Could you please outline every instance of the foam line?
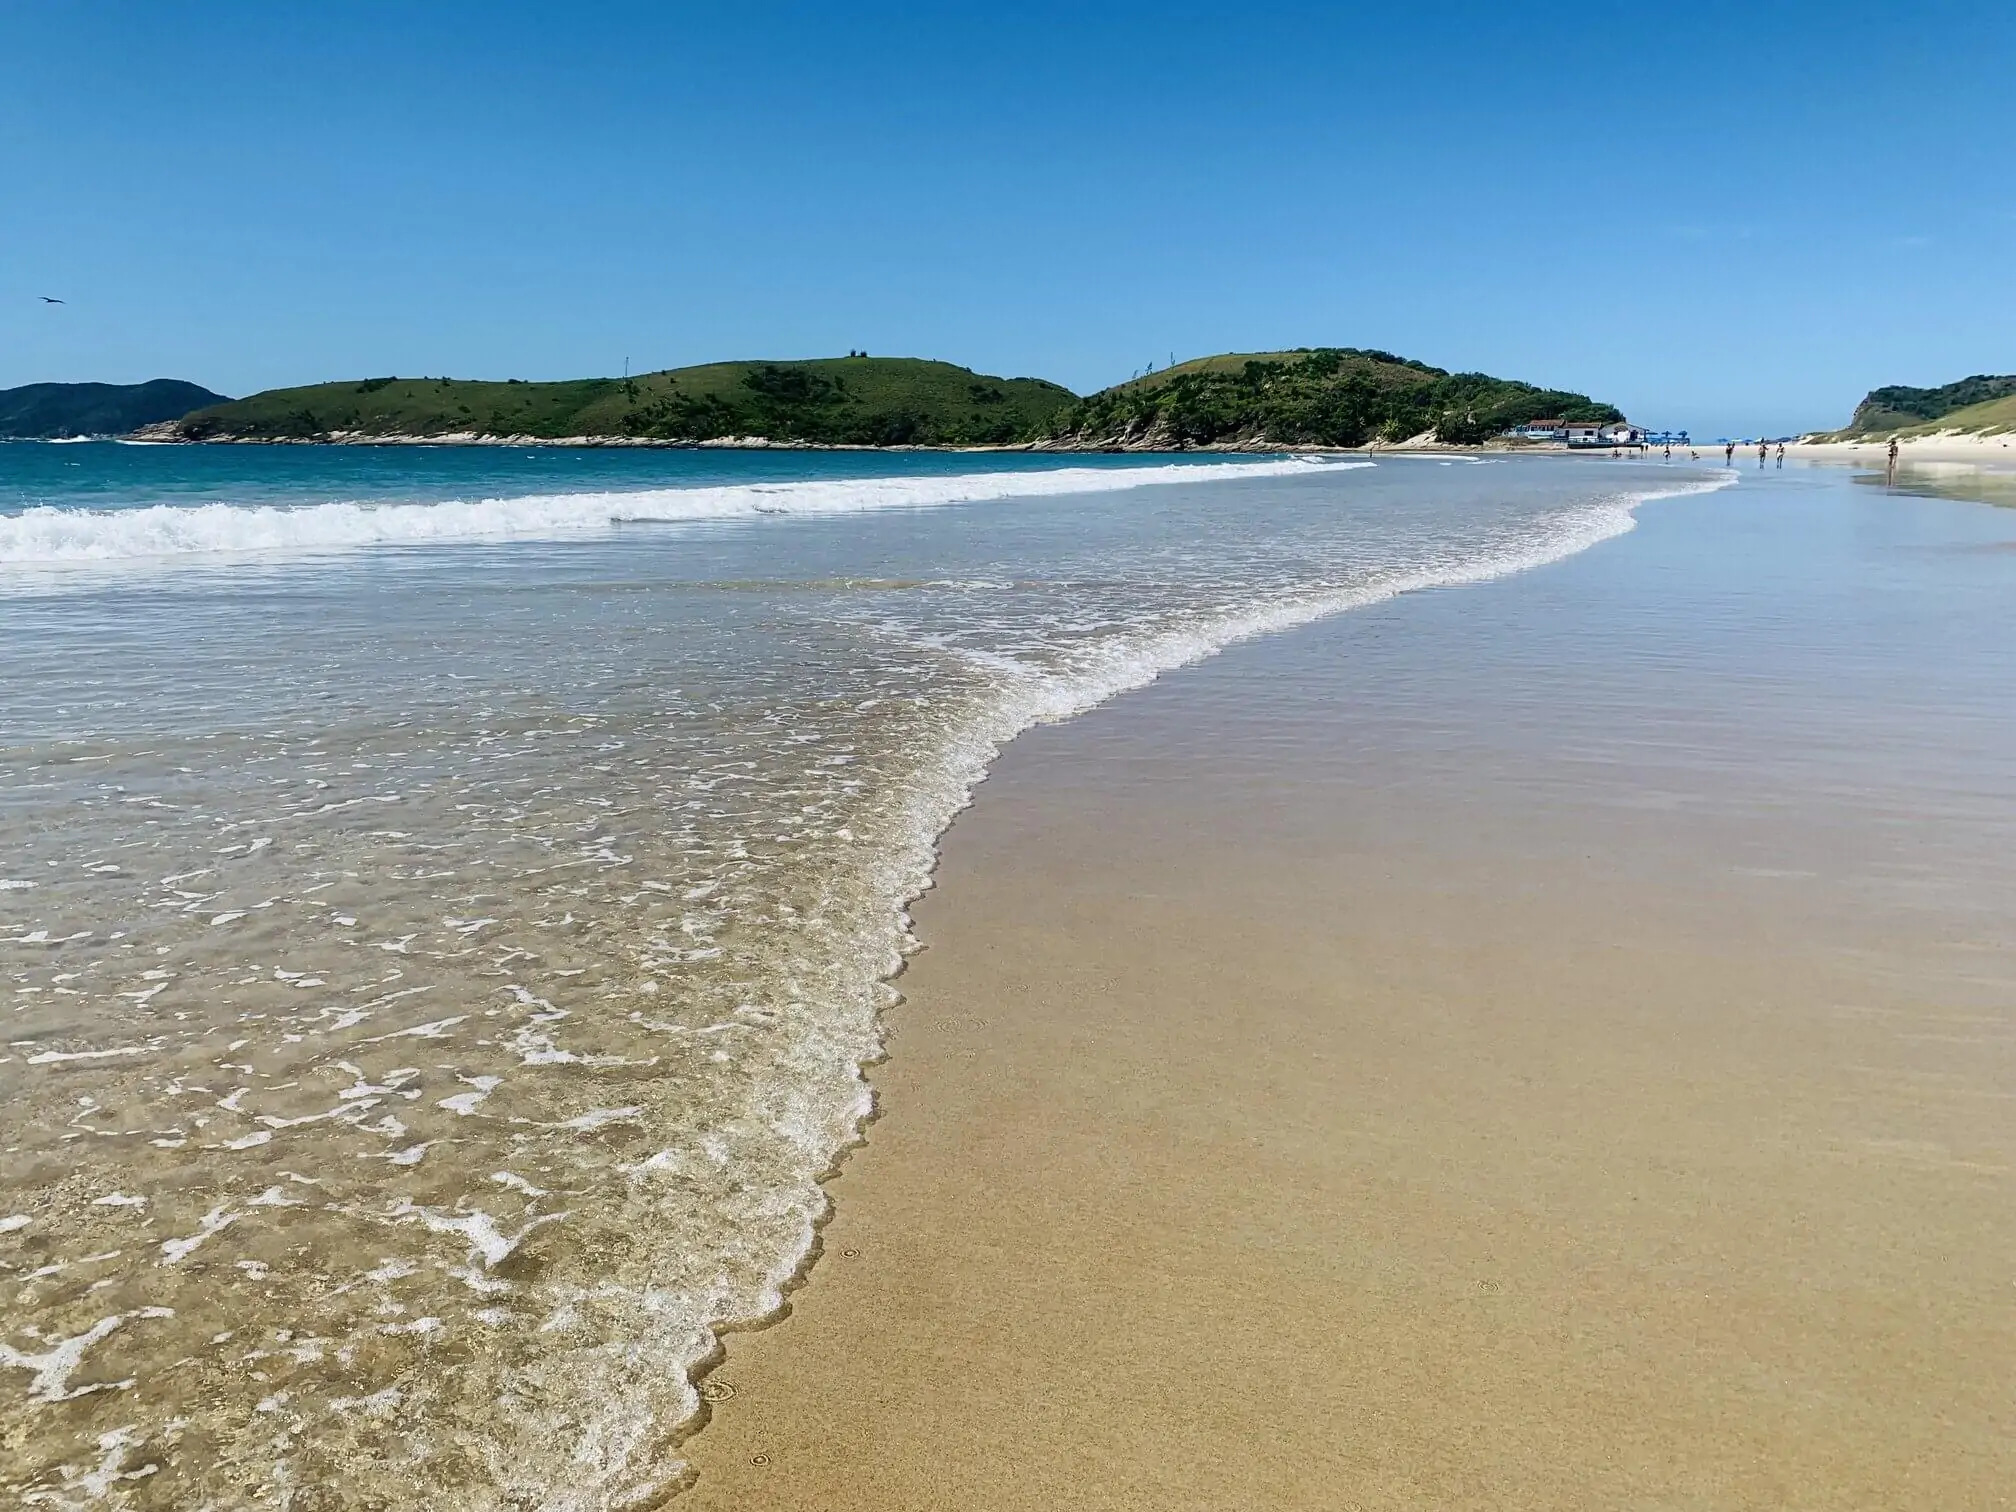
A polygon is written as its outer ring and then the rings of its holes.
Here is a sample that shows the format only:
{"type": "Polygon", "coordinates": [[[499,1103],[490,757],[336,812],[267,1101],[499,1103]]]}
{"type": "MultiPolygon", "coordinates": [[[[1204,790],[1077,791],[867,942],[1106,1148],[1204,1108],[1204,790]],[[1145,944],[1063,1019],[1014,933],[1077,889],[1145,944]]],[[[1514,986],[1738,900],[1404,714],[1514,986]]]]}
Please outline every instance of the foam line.
{"type": "Polygon", "coordinates": [[[767,515],[827,515],[1131,489],[1145,486],[1305,474],[1314,469],[1372,465],[1367,463],[1319,463],[1291,458],[1267,461],[987,472],[957,475],[814,480],[745,485],[532,495],[511,498],[425,503],[332,502],[292,507],[222,503],[101,510],[37,507],[0,518],[0,566],[54,566],[232,555],[316,552],[370,547],[562,538],[603,533],[628,525],[752,519],[767,515]]]}

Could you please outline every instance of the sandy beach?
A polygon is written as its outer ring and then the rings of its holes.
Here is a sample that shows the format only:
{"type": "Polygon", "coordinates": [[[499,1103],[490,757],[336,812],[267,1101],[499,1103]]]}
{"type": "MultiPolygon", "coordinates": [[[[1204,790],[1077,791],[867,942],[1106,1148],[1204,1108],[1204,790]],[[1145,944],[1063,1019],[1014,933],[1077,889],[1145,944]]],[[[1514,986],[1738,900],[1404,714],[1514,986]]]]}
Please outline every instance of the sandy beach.
{"type": "MultiPolygon", "coordinates": [[[[1899,442],[1900,460],[1911,462],[1962,462],[1994,467],[2016,466],[2016,438],[2004,433],[1992,434],[1944,434],[1903,437],[1899,442]]],[[[1887,456],[1887,440],[1788,443],[1786,455],[1811,461],[1842,462],[1882,468],[1887,456]]]]}
{"type": "Polygon", "coordinates": [[[682,1507],[812,1512],[1067,1508],[1996,1508],[2016,1504],[2016,1174],[2016,833],[2005,801],[2015,742],[2005,616],[2016,521],[2000,510],[1892,495],[1807,473],[1647,508],[1635,534],[1526,577],[1410,597],[1236,649],[1085,717],[1017,740],[948,838],[876,1085],[881,1115],[835,1180],[822,1258],[778,1325],[730,1337],[682,1507]]]}

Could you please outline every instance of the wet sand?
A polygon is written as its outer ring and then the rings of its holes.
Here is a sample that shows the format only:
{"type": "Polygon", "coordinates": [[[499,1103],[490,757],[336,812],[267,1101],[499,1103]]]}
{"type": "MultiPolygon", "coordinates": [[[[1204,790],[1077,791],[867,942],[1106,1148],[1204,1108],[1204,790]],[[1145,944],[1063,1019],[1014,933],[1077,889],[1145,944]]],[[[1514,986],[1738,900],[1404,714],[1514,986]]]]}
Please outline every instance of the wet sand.
{"type": "Polygon", "coordinates": [[[836,1181],[822,1259],[780,1325],[731,1337],[710,1426],[690,1443],[693,1509],[1544,1508],[1996,1508],[2016,1496],[2016,823],[2007,800],[2016,732],[2005,607],[2016,578],[2008,514],[1805,479],[1650,509],[1635,535],[1519,580],[1416,596],[1233,651],[1075,722],[1018,740],[949,837],[876,1085],[883,1114],[836,1181]]]}

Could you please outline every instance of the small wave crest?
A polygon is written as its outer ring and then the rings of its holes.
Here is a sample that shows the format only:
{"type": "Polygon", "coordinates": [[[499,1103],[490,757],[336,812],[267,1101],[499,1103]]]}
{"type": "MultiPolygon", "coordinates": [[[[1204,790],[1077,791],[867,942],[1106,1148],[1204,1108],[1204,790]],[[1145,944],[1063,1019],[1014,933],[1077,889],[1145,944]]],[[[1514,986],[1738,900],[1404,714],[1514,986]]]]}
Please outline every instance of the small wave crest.
{"type": "Polygon", "coordinates": [[[1152,683],[1166,673],[1214,655],[1240,642],[1411,593],[1492,581],[1561,561],[1634,529],[1638,507],[1653,501],[1716,492],[1740,480],[1733,474],[1623,492],[1555,516],[1525,537],[1341,587],[1325,587],[1285,593],[1197,621],[1135,637],[1122,637],[1098,650],[1070,673],[1041,675],[997,657],[991,664],[1010,669],[994,719],[962,774],[967,797],[1001,747],[1026,728],[1073,718],[1126,691],[1152,683]]]}
{"type": "Polygon", "coordinates": [[[161,505],[107,510],[41,506],[0,518],[0,564],[41,568],[224,555],[309,553],[383,546],[448,544],[575,537],[633,525],[735,520],[770,515],[822,515],[911,508],[1307,473],[1313,464],[1293,458],[1267,461],[1010,471],[556,494],[427,503],[329,502],[297,506],[247,504],[161,505]]]}

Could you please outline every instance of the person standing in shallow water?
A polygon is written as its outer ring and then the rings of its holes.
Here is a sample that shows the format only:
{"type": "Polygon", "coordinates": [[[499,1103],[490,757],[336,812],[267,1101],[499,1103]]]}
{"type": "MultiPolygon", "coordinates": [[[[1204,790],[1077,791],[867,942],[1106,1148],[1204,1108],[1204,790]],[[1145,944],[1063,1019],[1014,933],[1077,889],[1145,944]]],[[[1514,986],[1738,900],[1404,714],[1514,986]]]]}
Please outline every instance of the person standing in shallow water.
{"type": "Polygon", "coordinates": [[[1725,442],[1725,466],[1733,466],[1733,458],[1735,447],[1735,442],[1725,442]]]}
{"type": "Polygon", "coordinates": [[[1770,449],[1768,441],[1759,441],[1759,465],[1760,469],[1764,468],[1767,464],[1770,449]]]}
{"type": "Polygon", "coordinates": [[[1893,435],[1888,442],[1887,453],[1886,474],[1893,479],[1898,464],[1899,452],[1899,442],[1893,435]]]}
{"type": "Polygon", "coordinates": [[[1785,458],[1785,443],[1781,441],[1777,444],[1775,458],[1775,463],[1777,468],[1782,469],[1785,458]]]}

